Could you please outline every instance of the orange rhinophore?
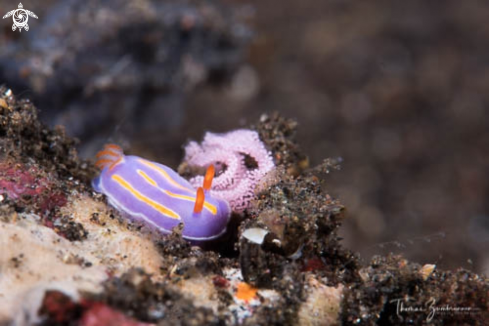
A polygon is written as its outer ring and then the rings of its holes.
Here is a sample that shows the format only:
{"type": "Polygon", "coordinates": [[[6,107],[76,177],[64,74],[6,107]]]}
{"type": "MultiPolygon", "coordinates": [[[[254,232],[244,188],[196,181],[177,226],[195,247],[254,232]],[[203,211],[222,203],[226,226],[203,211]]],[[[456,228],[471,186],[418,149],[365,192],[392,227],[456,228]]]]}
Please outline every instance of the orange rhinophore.
{"type": "Polygon", "coordinates": [[[214,165],[211,164],[207,169],[203,183],[203,189],[206,190],[206,191],[211,189],[213,179],[215,175],[215,170],[214,165]]]}
{"type": "Polygon", "coordinates": [[[197,194],[194,209],[194,213],[201,213],[202,210],[204,205],[205,200],[205,196],[204,191],[202,187],[199,187],[197,190],[197,194]]]}

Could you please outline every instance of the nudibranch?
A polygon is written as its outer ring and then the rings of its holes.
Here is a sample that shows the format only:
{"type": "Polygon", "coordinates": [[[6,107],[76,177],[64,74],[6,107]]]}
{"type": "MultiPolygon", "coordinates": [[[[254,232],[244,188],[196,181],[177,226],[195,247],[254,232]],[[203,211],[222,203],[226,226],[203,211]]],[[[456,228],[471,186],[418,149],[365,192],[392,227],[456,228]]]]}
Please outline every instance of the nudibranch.
{"type": "Polygon", "coordinates": [[[211,195],[210,190],[215,171],[212,165],[208,168],[201,187],[195,188],[187,181],[169,167],[134,156],[126,156],[120,147],[109,143],[97,155],[96,167],[101,168],[101,174],[91,182],[95,190],[106,195],[110,204],[133,219],[149,225],[166,234],[170,233],[179,223],[183,223],[182,237],[188,240],[197,241],[204,241],[214,239],[225,233],[231,210],[226,200],[216,198],[211,195]]]}

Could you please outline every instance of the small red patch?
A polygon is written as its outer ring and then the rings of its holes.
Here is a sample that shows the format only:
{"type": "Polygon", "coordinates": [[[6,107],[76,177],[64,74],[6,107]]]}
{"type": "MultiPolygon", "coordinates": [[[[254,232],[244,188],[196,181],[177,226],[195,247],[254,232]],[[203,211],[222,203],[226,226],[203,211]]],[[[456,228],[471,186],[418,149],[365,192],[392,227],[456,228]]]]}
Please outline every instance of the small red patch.
{"type": "Polygon", "coordinates": [[[82,317],[79,323],[80,326],[142,326],[155,325],[153,324],[145,323],[137,321],[110,307],[102,303],[94,302],[96,303],[91,303],[87,310],[84,312],[82,317]]]}
{"type": "Polygon", "coordinates": [[[20,164],[10,164],[3,161],[0,165],[0,193],[6,193],[9,198],[23,202],[27,205],[36,205],[39,209],[39,214],[45,216],[48,212],[56,207],[63,207],[67,202],[66,196],[61,192],[56,190],[53,182],[46,177],[36,168],[29,168],[20,164]]]}
{"type": "Polygon", "coordinates": [[[302,270],[304,272],[309,272],[323,269],[326,267],[325,265],[320,258],[312,258],[308,260],[307,261],[302,270]]]}
{"type": "Polygon", "coordinates": [[[65,294],[61,292],[52,290],[53,291],[46,291],[42,304],[38,312],[39,316],[45,317],[51,322],[58,324],[62,324],[77,319],[80,315],[81,309],[70,297],[65,294]]]}
{"type": "Polygon", "coordinates": [[[45,198],[45,199],[41,204],[41,212],[43,213],[51,210],[57,207],[62,207],[67,204],[67,199],[65,195],[59,192],[55,193],[53,193],[49,196],[45,198]]]}
{"type": "Polygon", "coordinates": [[[212,280],[214,285],[215,286],[219,288],[227,288],[229,285],[229,281],[225,278],[221,276],[217,275],[215,276],[214,276],[212,280]]]}
{"type": "Polygon", "coordinates": [[[46,320],[47,324],[74,324],[82,326],[144,326],[155,325],[137,321],[110,307],[103,303],[83,300],[79,303],[74,301],[67,295],[59,291],[46,291],[41,307],[38,314],[46,320]]]}

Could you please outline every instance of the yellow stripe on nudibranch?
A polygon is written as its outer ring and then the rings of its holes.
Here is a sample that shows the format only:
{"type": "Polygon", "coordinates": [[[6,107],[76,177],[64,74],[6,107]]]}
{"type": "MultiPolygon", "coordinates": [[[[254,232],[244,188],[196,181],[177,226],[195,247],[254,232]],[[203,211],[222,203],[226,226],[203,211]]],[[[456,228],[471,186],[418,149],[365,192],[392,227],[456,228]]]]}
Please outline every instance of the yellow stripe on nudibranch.
{"type": "Polygon", "coordinates": [[[180,216],[178,214],[161,204],[156,202],[145,196],[135,189],[130,183],[123,179],[120,175],[114,174],[111,178],[132,194],[135,197],[139,200],[145,203],[164,215],[174,219],[180,219],[180,216]]]}
{"type": "MultiPolygon", "coordinates": [[[[176,194],[164,189],[159,188],[157,182],[151,178],[143,171],[139,169],[138,168],[137,173],[142,176],[145,180],[147,182],[153,186],[157,187],[157,188],[165,193],[170,197],[194,202],[196,201],[196,197],[188,196],[184,195],[176,194]]],[[[205,203],[204,201],[204,207],[215,216],[217,213],[217,207],[211,204],[206,201],[205,203]]]]}
{"type": "MultiPolygon", "coordinates": [[[[194,202],[196,201],[196,197],[194,197],[183,195],[173,193],[167,190],[163,190],[165,193],[171,197],[175,198],[189,201],[194,202]]],[[[218,214],[217,213],[217,207],[205,201],[204,203],[204,207],[208,210],[214,215],[218,214]]]]}
{"type": "Polygon", "coordinates": [[[139,162],[143,164],[158,173],[169,182],[169,183],[178,188],[184,190],[188,192],[193,193],[196,191],[183,186],[172,178],[171,177],[166,171],[155,164],[145,160],[139,158],[139,162]]]}
{"type": "Polygon", "coordinates": [[[138,168],[137,173],[140,175],[150,184],[156,187],[158,187],[158,185],[156,181],[151,178],[143,171],[139,169],[138,168]]]}

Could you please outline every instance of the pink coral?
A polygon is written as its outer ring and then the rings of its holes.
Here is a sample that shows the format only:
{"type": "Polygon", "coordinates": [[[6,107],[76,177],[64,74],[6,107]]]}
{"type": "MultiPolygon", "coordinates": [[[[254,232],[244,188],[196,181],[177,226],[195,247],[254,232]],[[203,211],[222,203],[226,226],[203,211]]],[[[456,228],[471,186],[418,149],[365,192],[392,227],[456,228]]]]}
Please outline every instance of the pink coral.
{"type": "Polygon", "coordinates": [[[76,320],[75,324],[83,326],[151,326],[156,325],[151,323],[140,322],[132,318],[125,315],[121,312],[114,309],[103,303],[86,300],[82,299],[81,302],[76,302],[68,295],[56,290],[50,290],[46,292],[39,310],[39,315],[44,318],[45,324],[53,324],[57,325],[72,324],[76,320]]]}
{"type": "MultiPolygon", "coordinates": [[[[192,166],[206,167],[212,164],[216,167],[217,175],[213,182],[211,190],[212,195],[218,198],[224,199],[228,201],[233,211],[238,212],[244,211],[254,197],[254,190],[259,181],[269,172],[274,168],[274,163],[270,154],[260,140],[257,132],[243,129],[222,134],[206,133],[203,141],[200,146],[197,142],[192,141],[185,148],[185,161],[192,166]]],[[[195,187],[202,186],[204,180],[203,176],[197,176],[190,180],[191,184],[195,187]]]]}
{"type": "Polygon", "coordinates": [[[0,162],[0,194],[5,193],[11,199],[17,201],[21,201],[25,207],[30,203],[38,206],[39,211],[36,212],[44,216],[56,207],[61,207],[65,205],[67,201],[65,195],[60,191],[56,189],[55,181],[53,176],[47,175],[41,172],[40,168],[28,167],[22,164],[17,164],[5,162],[0,162]]]}
{"type": "Polygon", "coordinates": [[[124,315],[123,313],[113,309],[110,307],[102,303],[92,303],[88,310],[84,312],[84,313],[80,322],[79,325],[84,326],[145,326],[156,325],[137,321],[131,318],[124,315]]]}

